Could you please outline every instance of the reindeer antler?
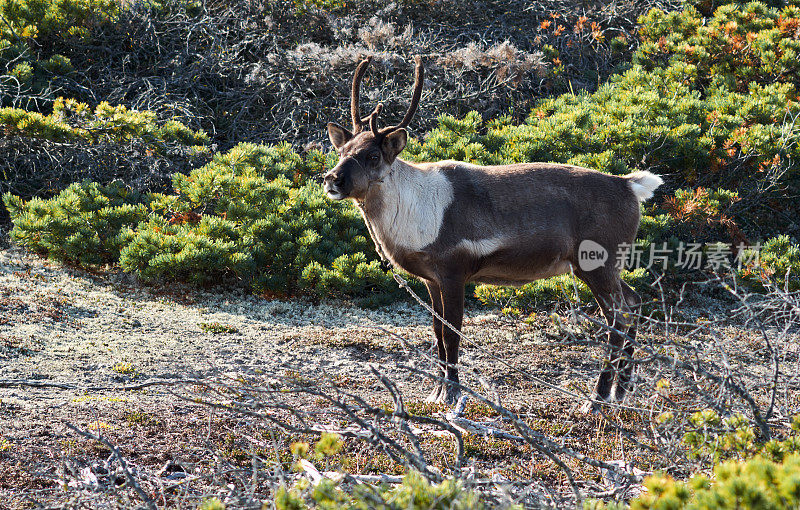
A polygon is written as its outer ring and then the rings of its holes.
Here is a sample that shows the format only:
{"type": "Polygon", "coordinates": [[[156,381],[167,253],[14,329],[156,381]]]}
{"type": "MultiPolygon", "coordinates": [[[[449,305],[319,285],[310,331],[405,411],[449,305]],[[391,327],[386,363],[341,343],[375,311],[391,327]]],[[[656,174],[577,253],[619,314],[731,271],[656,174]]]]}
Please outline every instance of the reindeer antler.
{"type": "Polygon", "coordinates": [[[357,68],[353,79],[351,91],[351,115],[353,127],[353,134],[356,134],[362,131],[365,120],[360,117],[359,106],[360,85],[367,68],[373,58],[369,56],[360,63],[357,68]]]}
{"type": "Polygon", "coordinates": [[[368,121],[371,131],[376,134],[387,134],[398,129],[407,127],[412,119],[417,109],[421,97],[424,80],[424,70],[421,57],[418,55],[414,57],[415,63],[415,80],[411,103],[408,110],[400,123],[396,125],[378,130],[377,118],[382,110],[383,104],[378,104],[373,112],[367,117],[361,118],[359,105],[360,85],[367,68],[373,57],[368,57],[358,64],[354,77],[351,92],[351,115],[353,126],[353,134],[357,134],[361,132],[368,121]]]}
{"type": "Polygon", "coordinates": [[[404,117],[400,123],[394,126],[388,127],[381,130],[382,135],[399,129],[407,127],[410,123],[418,107],[421,97],[424,80],[424,68],[422,64],[421,56],[418,55],[414,57],[415,63],[415,80],[411,103],[404,117]]]}
{"type": "Polygon", "coordinates": [[[377,118],[381,112],[383,108],[383,103],[378,103],[372,113],[368,118],[370,124],[370,128],[373,133],[379,133],[377,122],[377,118]]]}

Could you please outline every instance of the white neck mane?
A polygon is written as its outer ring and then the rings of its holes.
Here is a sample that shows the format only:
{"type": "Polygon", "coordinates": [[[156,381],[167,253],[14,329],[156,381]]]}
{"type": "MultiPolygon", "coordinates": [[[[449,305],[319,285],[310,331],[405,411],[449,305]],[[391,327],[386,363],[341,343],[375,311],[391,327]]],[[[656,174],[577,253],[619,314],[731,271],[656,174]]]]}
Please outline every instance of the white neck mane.
{"type": "Polygon", "coordinates": [[[369,201],[365,203],[367,214],[381,245],[389,245],[413,251],[419,251],[436,240],[439,235],[445,211],[453,200],[453,190],[448,178],[437,169],[424,170],[396,158],[387,177],[380,183],[375,184],[381,204],[378,214],[370,214],[369,201]]]}

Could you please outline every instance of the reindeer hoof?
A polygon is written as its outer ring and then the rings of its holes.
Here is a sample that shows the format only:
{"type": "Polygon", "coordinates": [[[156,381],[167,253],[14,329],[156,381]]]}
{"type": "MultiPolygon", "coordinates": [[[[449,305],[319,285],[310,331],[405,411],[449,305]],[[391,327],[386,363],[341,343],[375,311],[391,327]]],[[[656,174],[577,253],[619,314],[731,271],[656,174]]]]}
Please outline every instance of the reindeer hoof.
{"type": "Polygon", "coordinates": [[[426,399],[426,402],[432,403],[445,404],[449,406],[455,405],[458,401],[461,395],[460,389],[444,384],[438,384],[426,399]]]}
{"type": "Polygon", "coordinates": [[[612,390],[612,394],[615,402],[620,403],[624,402],[627,395],[630,391],[630,387],[626,387],[625,385],[616,384],[612,390]]]}
{"type": "Polygon", "coordinates": [[[454,406],[458,402],[461,395],[460,389],[449,385],[447,385],[446,389],[443,393],[441,402],[446,404],[449,406],[454,406]]]}
{"type": "Polygon", "coordinates": [[[587,400],[581,405],[580,409],[579,409],[581,413],[594,415],[599,414],[600,408],[600,403],[593,400],[587,400]]]}
{"type": "Polygon", "coordinates": [[[607,400],[602,398],[595,394],[593,394],[590,398],[582,404],[580,408],[580,412],[587,414],[596,415],[601,414],[601,409],[607,400]]]}
{"type": "Polygon", "coordinates": [[[443,402],[444,388],[441,383],[437,383],[430,395],[424,400],[429,403],[439,403],[443,402]]]}

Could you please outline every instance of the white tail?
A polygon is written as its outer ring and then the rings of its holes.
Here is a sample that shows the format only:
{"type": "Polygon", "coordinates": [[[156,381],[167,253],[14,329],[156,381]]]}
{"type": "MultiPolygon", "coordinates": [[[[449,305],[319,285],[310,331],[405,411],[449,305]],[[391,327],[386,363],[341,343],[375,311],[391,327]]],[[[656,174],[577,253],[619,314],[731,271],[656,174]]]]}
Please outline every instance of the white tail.
{"type": "Polygon", "coordinates": [[[642,202],[652,198],[654,191],[664,182],[662,178],[648,171],[637,171],[626,176],[630,183],[631,189],[639,201],[642,202]]]}

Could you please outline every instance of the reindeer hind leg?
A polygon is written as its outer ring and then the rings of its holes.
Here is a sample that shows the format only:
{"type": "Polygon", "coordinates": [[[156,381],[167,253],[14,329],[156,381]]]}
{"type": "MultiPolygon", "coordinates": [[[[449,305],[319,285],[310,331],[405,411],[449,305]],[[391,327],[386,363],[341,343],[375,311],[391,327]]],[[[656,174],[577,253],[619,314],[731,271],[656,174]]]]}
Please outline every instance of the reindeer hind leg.
{"type": "Polygon", "coordinates": [[[628,317],[624,317],[627,327],[623,332],[628,333],[624,339],[624,346],[622,352],[618,358],[616,367],[617,375],[617,380],[613,392],[614,400],[618,402],[623,401],[625,396],[632,388],[634,343],[637,331],[637,320],[641,305],[641,298],[628,284],[620,280],[622,294],[624,301],[624,313],[628,314],[628,317]]]}
{"type": "Polygon", "coordinates": [[[629,359],[625,352],[625,337],[621,334],[627,330],[626,317],[629,313],[629,308],[623,294],[622,282],[615,270],[602,268],[589,272],[580,272],[576,274],[589,286],[605,317],[609,328],[607,335],[607,342],[609,346],[609,356],[603,360],[600,374],[589,401],[582,407],[585,412],[596,411],[601,403],[611,401],[612,391],[616,398],[618,377],[620,370],[627,371],[629,359]]]}

